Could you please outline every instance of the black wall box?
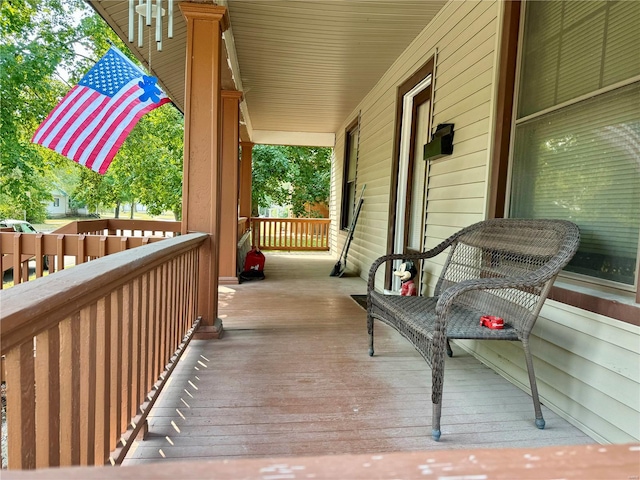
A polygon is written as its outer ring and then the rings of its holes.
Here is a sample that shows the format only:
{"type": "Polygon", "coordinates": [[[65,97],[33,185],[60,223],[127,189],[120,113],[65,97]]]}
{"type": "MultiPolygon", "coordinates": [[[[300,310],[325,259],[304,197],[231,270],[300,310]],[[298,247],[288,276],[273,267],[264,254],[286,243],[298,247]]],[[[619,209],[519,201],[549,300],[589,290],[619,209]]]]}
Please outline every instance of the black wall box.
{"type": "Polygon", "coordinates": [[[454,124],[439,124],[430,142],[424,145],[423,154],[423,160],[434,160],[449,155],[453,154],[453,144],[454,124]]]}

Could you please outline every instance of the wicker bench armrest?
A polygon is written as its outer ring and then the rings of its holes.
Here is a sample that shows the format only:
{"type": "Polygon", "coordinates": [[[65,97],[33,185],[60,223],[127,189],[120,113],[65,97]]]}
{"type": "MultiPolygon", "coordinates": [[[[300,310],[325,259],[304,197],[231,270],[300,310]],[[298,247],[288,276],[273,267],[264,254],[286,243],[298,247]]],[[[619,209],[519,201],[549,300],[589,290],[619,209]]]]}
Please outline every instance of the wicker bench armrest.
{"type": "Polygon", "coordinates": [[[389,254],[380,257],[374,261],[370,269],[368,279],[368,292],[375,290],[375,276],[379,267],[386,262],[397,260],[420,260],[434,257],[441,253],[453,243],[454,237],[453,236],[434,247],[434,248],[424,252],[399,254],[389,254]]]}

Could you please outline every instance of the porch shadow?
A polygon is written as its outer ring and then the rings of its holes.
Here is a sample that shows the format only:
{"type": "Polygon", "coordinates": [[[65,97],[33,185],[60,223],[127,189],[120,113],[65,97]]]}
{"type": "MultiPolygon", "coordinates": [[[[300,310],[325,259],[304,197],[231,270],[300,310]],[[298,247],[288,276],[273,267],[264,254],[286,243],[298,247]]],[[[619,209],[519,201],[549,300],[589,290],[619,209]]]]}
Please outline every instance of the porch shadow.
{"type": "Polygon", "coordinates": [[[193,340],[149,416],[149,437],[134,447],[123,465],[171,460],[183,460],[372,453],[421,450],[526,447],[596,443],[590,438],[543,406],[547,429],[535,429],[531,397],[454,346],[455,357],[447,360],[441,442],[431,440],[431,371],[410,344],[386,325],[376,323],[376,356],[369,358],[365,311],[350,297],[366,292],[366,282],[358,277],[329,277],[335,258],[327,254],[286,254],[266,252],[265,280],[221,288],[219,312],[227,332],[222,340],[193,340]]]}

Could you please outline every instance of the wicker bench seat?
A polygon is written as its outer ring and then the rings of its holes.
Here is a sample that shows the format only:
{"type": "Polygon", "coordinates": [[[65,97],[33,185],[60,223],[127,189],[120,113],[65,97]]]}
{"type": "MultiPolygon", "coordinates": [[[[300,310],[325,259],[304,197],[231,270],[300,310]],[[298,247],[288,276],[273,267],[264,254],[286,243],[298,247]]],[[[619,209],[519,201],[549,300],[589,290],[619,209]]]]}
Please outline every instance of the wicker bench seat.
{"type": "Polygon", "coordinates": [[[574,255],[579,243],[579,232],[577,226],[571,222],[555,220],[494,219],[478,223],[462,230],[427,252],[412,254],[394,254],[381,257],[374,262],[369,273],[367,305],[367,324],[370,341],[369,355],[374,355],[374,318],[393,327],[414,346],[432,368],[432,397],[433,407],[432,436],[436,441],[441,437],[440,421],[445,352],[452,357],[449,339],[505,340],[522,341],[529,376],[537,427],[544,428],[545,424],[541,411],[529,343],[529,336],[555,277],[574,255]],[[396,260],[422,260],[434,257],[446,250],[448,254],[436,285],[434,295],[413,297],[386,295],[375,290],[376,272],[381,265],[396,260]],[[479,325],[481,315],[494,315],[504,319],[504,329],[494,330],[479,325]]]}

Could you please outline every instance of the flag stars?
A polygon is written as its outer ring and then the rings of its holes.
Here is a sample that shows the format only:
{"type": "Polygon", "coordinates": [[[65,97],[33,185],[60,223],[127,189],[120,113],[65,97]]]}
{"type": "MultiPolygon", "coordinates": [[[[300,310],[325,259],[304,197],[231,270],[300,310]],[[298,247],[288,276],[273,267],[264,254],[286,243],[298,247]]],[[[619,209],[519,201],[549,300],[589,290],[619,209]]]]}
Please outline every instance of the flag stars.
{"type": "Polygon", "coordinates": [[[142,76],[142,72],[137,68],[127,59],[120,54],[112,50],[107,53],[87,74],[80,84],[94,89],[101,93],[109,96],[113,96],[122,88],[132,80],[142,76]]]}

